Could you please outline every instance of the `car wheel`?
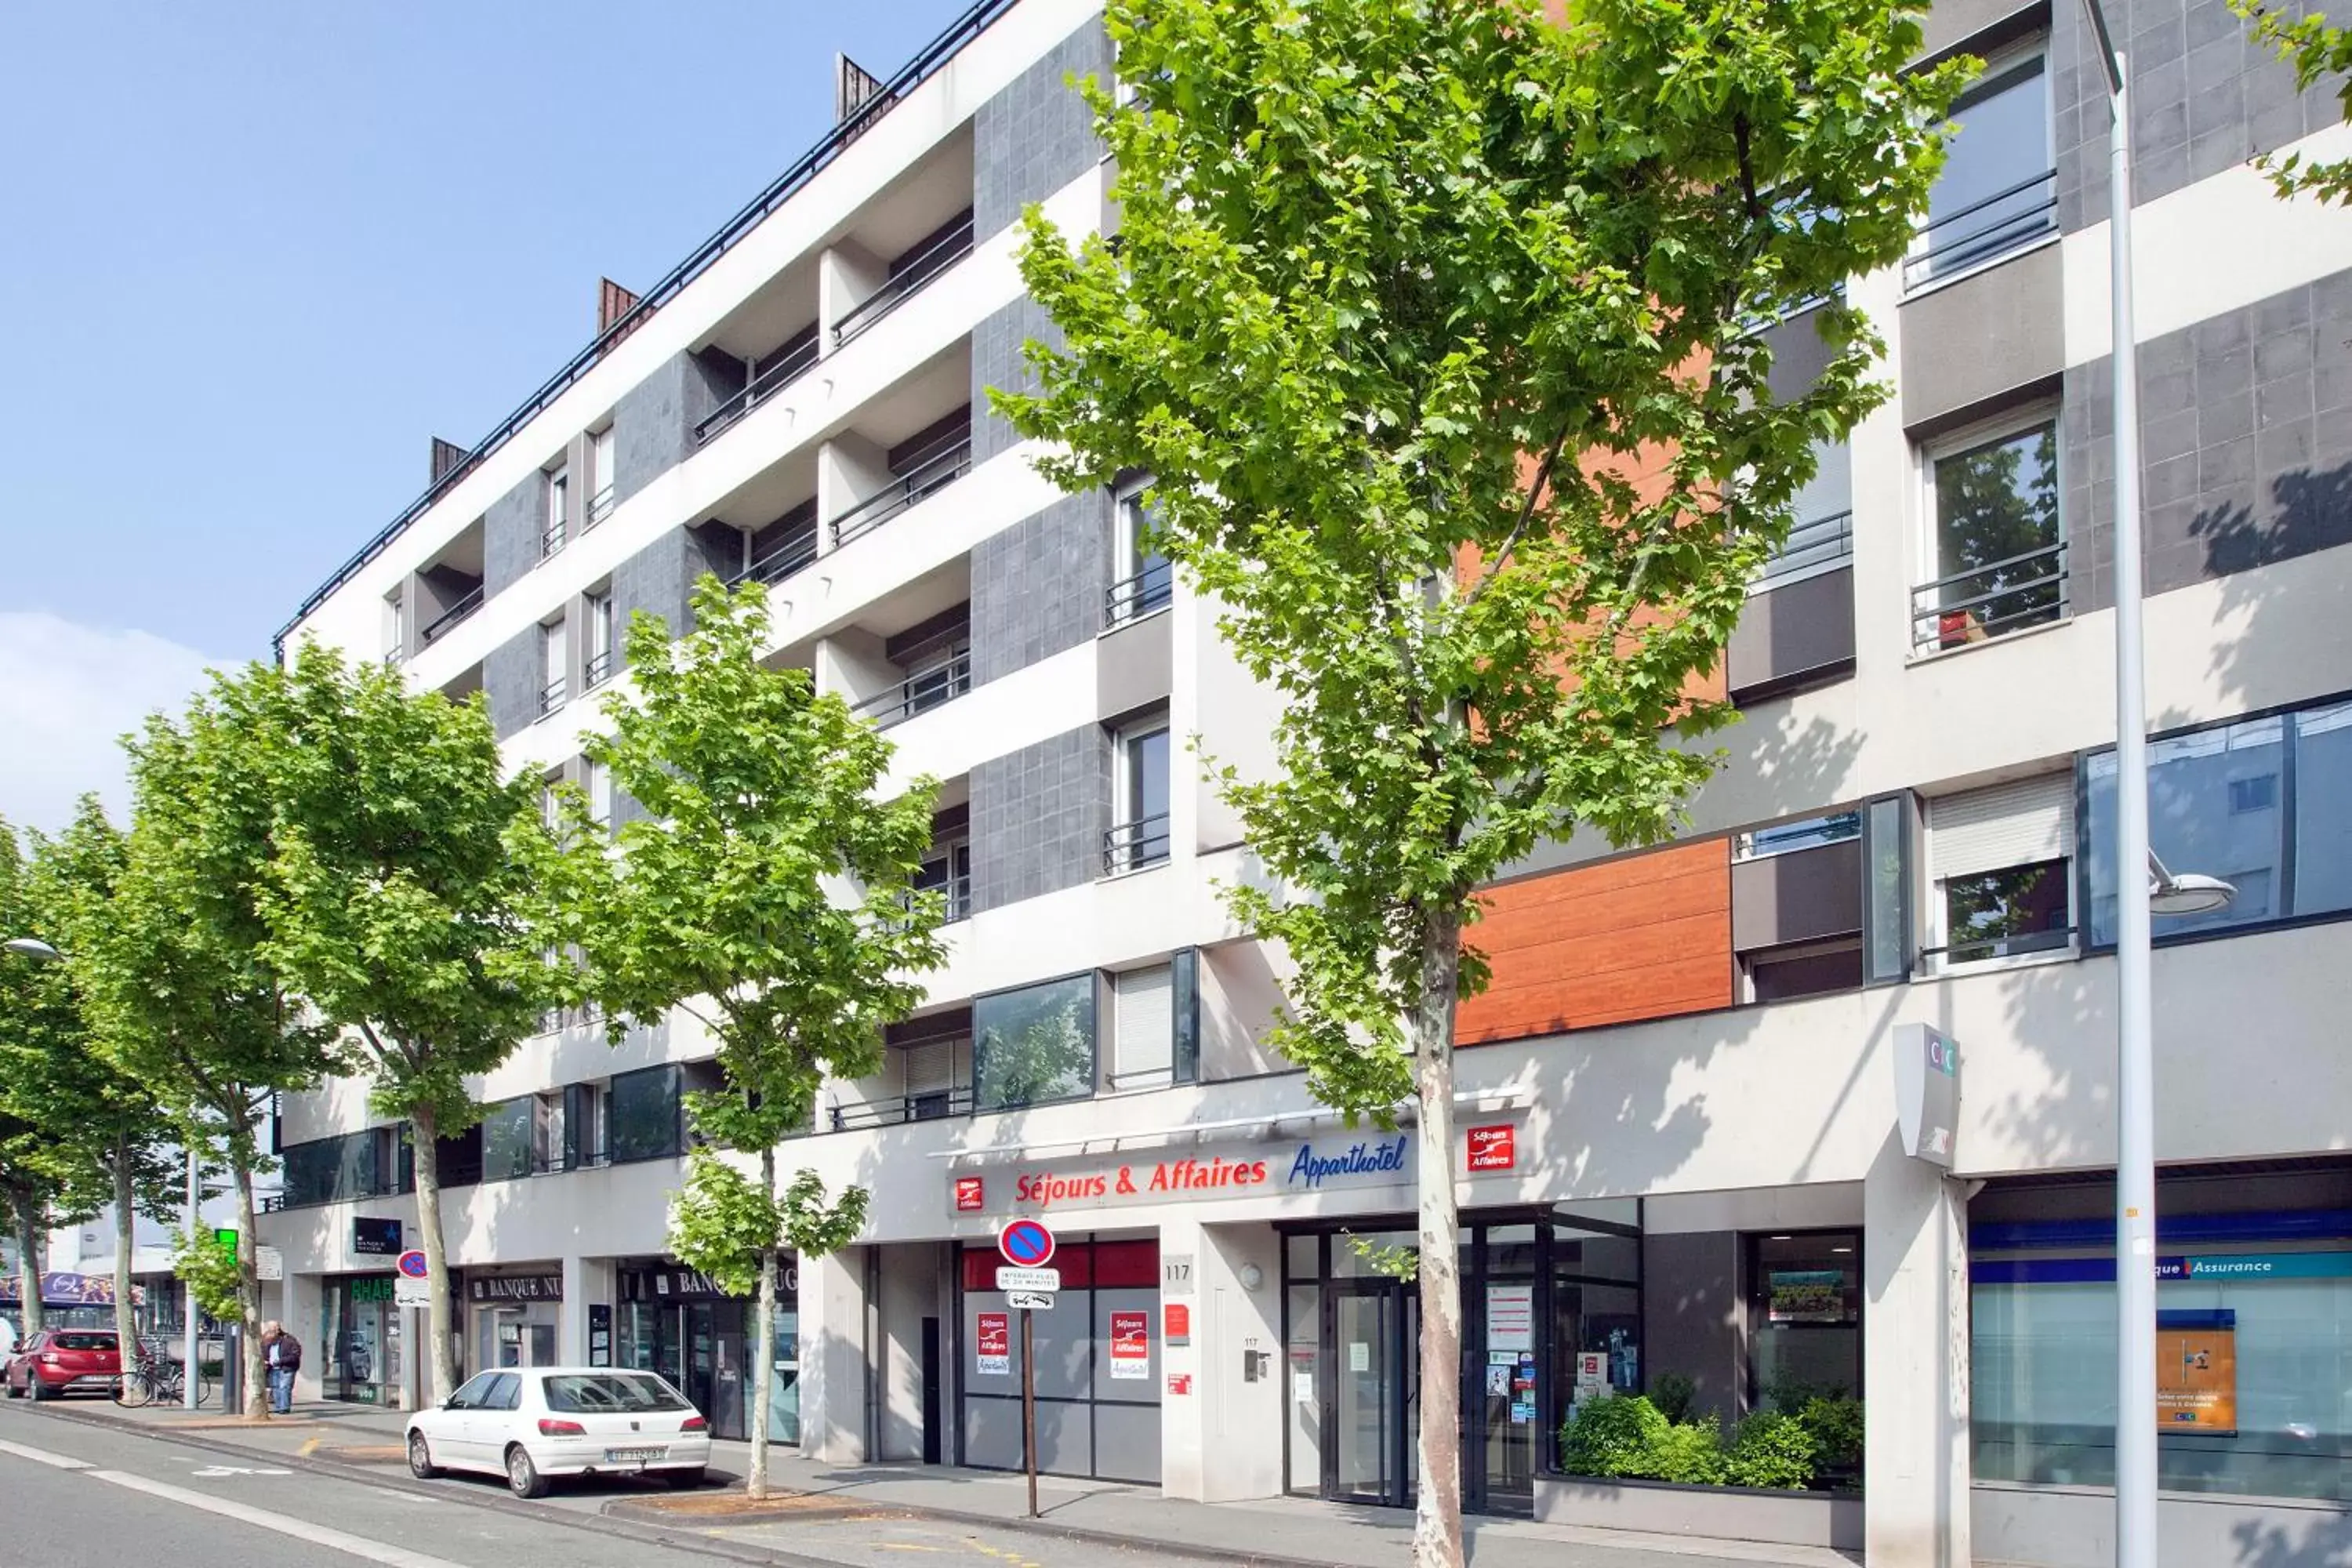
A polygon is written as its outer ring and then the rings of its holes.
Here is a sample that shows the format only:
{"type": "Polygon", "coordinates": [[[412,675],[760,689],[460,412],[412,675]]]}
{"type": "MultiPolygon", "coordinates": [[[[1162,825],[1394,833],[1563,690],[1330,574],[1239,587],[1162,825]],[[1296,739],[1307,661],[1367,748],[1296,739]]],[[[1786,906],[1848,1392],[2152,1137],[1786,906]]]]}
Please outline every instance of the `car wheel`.
{"type": "Polygon", "coordinates": [[[535,1499],[544,1496],[548,1489],[546,1479],[540,1474],[526,1449],[518,1444],[510,1447],[506,1457],[506,1470],[510,1491],[519,1499],[535,1499]]]}
{"type": "Polygon", "coordinates": [[[46,1386],[41,1378],[37,1374],[27,1380],[29,1395],[36,1404],[43,1402],[50,1396],[45,1392],[46,1386]]]}
{"type": "Polygon", "coordinates": [[[407,1463],[412,1476],[421,1479],[436,1479],[441,1473],[441,1468],[431,1461],[426,1437],[420,1432],[411,1432],[407,1444],[407,1463]]]}
{"type": "Polygon", "coordinates": [[[706,1478],[706,1467],[698,1466],[669,1470],[664,1474],[668,1484],[673,1489],[683,1490],[694,1489],[703,1485],[706,1478]]]}

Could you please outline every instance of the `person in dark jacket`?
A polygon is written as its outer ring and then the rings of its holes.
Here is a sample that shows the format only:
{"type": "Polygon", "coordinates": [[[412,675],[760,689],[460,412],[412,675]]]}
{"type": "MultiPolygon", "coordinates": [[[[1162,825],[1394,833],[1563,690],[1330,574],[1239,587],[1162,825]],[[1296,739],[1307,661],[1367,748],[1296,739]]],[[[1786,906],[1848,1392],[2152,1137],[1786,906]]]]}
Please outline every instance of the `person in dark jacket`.
{"type": "Polygon", "coordinates": [[[274,1414],[290,1414],[294,1377],[301,1360],[301,1344],[296,1337],[286,1331],[281,1322],[274,1320],[264,1323],[262,1332],[263,1357],[267,1374],[270,1410],[274,1414]]]}

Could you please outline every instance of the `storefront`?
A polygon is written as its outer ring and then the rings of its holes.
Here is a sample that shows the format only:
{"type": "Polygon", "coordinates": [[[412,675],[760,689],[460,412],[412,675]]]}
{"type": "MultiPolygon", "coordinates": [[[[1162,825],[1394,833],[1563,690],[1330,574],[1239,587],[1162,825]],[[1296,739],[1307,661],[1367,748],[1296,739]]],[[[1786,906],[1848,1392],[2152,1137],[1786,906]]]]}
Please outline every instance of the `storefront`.
{"type": "MultiPolygon", "coordinates": [[[[660,1373],[709,1417],[715,1437],[741,1440],[750,1435],[754,1392],[750,1356],[757,1303],[729,1295],[706,1275],[674,1262],[624,1265],[619,1270],[613,1352],[617,1365],[660,1373]]],[[[797,1444],[800,1437],[797,1270],[789,1260],[780,1268],[768,1427],[772,1441],[797,1444]]]]}
{"type": "Polygon", "coordinates": [[[493,1270],[467,1269],[463,1290],[472,1316],[472,1366],[476,1368],[558,1365],[559,1319],[563,1295],[563,1278],[559,1266],[493,1270]]]}
{"type": "Polygon", "coordinates": [[[331,1277],[322,1282],[322,1325],[315,1353],[322,1394],[331,1399],[389,1405],[398,1404],[404,1373],[402,1332],[404,1310],[394,1303],[394,1273],[386,1272],[331,1277]]]}
{"type": "MultiPolygon", "coordinates": [[[[1052,1259],[1062,1279],[1053,1308],[1030,1313],[1035,1367],[1035,1415],[1039,1469],[1051,1474],[1151,1485],[1161,1479],[1160,1342],[1190,1334],[1190,1317],[1163,1319],[1160,1287],[1160,1252],[1157,1239],[1065,1236],[1052,1259]]],[[[1019,1314],[993,1284],[1002,1258],[993,1247],[973,1247],[961,1252],[957,1321],[962,1351],[957,1462],[974,1468],[1013,1469],[1023,1467],[1023,1351],[1019,1314]]]]}

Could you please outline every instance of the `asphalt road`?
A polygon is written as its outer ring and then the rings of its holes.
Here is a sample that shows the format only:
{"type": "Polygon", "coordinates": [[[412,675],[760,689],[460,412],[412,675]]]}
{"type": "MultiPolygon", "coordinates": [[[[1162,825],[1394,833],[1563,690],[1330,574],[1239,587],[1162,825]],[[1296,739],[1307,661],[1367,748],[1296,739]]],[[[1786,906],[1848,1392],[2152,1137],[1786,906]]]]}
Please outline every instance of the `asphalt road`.
{"type": "Polygon", "coordinates": [[[0,1405],[0,1510],[6,1518],[5,1562],[45,1568],[339,1568],[367,1563],[395,1568],[701,1568],[765,1552],[805,1563],[974,1568],[1085,1568],[1111,1562],[1138,1568],[1167,1559],[1008,1530],[983,1529],[886,1514],[815,1519],[702,1532],[712,1549],[664,1545],[620,1534],[598,1513],[604,1496],[585,1489],[559,1490],[554,1510],[509,1505],[496,1481],[447,1478],[420,1488],[390,1465],[381,1487],[283,1463],[61,1419],[18,1405],[0,1405]]]}

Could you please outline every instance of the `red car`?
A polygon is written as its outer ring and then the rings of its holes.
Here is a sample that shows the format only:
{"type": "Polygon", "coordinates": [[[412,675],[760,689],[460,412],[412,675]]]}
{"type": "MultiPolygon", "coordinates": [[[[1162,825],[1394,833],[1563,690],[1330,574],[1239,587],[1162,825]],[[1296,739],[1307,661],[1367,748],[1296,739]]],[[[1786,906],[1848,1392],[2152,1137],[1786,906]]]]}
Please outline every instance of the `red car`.
{"type": "Polygon", "coordinates": [[[69,1329],[46,1331],[26,1341],[5,1366],[5,1392],[11,1400],[29,1394],[37,1401],[79,1392],[113,1396],[121,1370],[117,1334],[111,1330],[69,1329]]]}

